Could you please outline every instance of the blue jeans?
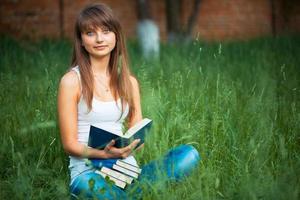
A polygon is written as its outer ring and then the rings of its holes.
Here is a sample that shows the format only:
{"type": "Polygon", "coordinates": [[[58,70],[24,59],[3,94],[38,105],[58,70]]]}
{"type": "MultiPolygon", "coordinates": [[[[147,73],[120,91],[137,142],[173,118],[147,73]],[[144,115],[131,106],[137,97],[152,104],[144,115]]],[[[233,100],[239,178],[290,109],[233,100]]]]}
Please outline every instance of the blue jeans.
{"type": "MultiPolygon", "coordinates": [[[[86,198],[97,199],[137,199],[142,197],[143,189],[147,184],[164,183],[168,181],[179,181],[190,174],[197,165],[201,159],[197,150],[192,145],[181,145],[172,149],[164,156],[160,159],[152,161],[142,167],[142,171],[138,179],[132,184],[127,186],[124,190],[112,184],[110,184],[100,175],[91,170],[82,173],[76,177],[70,187],[72,198],[76,200],[78,196],[86,198]]],[[[109,167],[111,168],[116,161],[116,159],[110,159],[106,160],[94,160],[92,165],[99,165],[109,167]]]]}

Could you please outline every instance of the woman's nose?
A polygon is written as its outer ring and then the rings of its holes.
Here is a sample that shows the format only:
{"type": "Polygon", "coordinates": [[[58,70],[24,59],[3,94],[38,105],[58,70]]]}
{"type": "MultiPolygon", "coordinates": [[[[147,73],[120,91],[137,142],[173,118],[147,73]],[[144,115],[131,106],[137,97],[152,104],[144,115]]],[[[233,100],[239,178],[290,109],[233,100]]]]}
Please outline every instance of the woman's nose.
{"type": "Polygon", "coordinates": [[[97,32],[96,42],[100,43],[101,42],[103,41],[103,36],[101,32],[99,32],[98,34],[97,32]]]}

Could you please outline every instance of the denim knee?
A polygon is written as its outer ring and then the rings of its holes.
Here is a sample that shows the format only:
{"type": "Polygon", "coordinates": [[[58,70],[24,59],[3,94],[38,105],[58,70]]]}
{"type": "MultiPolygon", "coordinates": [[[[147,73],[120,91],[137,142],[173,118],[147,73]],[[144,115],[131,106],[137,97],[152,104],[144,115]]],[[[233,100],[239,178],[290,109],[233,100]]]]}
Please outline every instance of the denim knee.
{"type": "Polygon", "coordinates": [[[181,145],[179,146],[174,148],[170,150],[168,154],[166,156],[164,162],[167,167],[167,172],[169,177],[173,177],[176,181],[184,177],[189,175],[192,171],[194,169],[195,169],[201,159],[201,158],[197,150],[191,145],[181,145]]]}
{"type": "Polygon", "coordinates": [[[118,198],[126,199],[124,192],[124,191],[118,188],[115,185],[107,183],[105,179],[100,175],[90,171],[82,174],[75,178],[75,179],[70,187],[72,196],[74,199],[74,197],[82,195],[86,198],[109,199],[113,199],[118,198]]]}

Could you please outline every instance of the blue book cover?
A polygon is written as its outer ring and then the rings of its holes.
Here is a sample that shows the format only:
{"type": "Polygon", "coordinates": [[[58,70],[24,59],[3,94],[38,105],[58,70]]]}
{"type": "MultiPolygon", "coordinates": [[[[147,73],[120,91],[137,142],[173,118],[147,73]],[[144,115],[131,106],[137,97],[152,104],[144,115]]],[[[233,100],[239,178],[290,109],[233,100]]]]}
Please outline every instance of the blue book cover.
{"type": "Polygon", "coordinates": [[[136,145],[136,149],[139,145],[144,144],[145,138],[150,129],[152,124],[152,120],[145,118],[129,129],[128,130],[127,132],[120,136],[110,132],[94,126],[90,126],[88,146],[99,149],[104,149],[107,144],[112,140],[115,140],[115,147],[120,148],[128,145],[135,139],[139,139],[141,140],[137,146],[136,145]]]}

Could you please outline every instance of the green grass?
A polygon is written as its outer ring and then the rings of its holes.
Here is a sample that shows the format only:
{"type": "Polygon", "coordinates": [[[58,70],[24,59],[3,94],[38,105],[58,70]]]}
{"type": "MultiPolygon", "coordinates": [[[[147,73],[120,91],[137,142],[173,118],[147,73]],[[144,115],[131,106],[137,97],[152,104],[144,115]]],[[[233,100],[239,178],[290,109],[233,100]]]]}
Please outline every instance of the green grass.
{"type": "MultiPolygon", "coordinates": [[[[300,36],[288,36],[278,38],[266,38],[243,42],[219,43],[196,42],[190,45],[172,46],[163,45],[160,61],[147,62],[142,59],[135,43],[131,41],[129,48],[132,68],[140,82],[142,98],[143,115],[154,119],[154,127],[145,149],[136,155],[140,163],[143,164],[162,155],[170,148],[182,144],[193,144],[201,154],[202,162],[190,177],[181,183],[168,185],[161,193],[155,186],[151,193],[146,193],[145,199],[300,199],[300,65],[300,36]]],[[[1,130],[0,139],[0,199],[69,199],[68,188],[69,181],[68,168],[68,157],[64,154],[60,141],[56,108],[57,87],[60,78],[69,66],[71,47],[69,42],[45,40],[38,42],[15,41],[3,36],[0,40],[0,124],[1,130]]]]}

